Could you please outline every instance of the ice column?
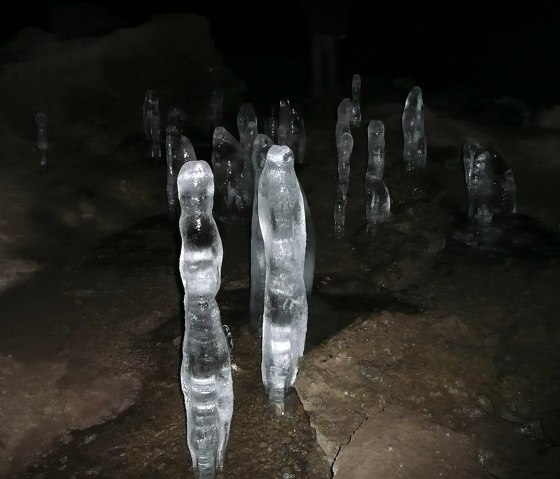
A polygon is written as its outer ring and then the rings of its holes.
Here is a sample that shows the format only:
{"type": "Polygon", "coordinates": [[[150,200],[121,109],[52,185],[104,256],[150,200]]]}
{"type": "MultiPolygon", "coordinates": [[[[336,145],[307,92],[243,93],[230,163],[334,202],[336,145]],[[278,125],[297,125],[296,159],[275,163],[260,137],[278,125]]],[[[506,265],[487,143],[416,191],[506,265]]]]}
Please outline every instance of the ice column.
{"type": "Polygon", "coordinates": [[[280,100],[279,107],[279,119],[278,126],[277,141],[278,145],[288,145],[290,128],[291,116],[291,109],[289,100],[284,98],[280,100]]]}
{"type": "Polygon", "coordinates": [[[390,199],[388,190],[383,180],[385,155],[385,148],[384,125],[382,121],[376,120],[371,120],[368,126],[368,163],[366,171],[365,184],[366,214],[367,231],[372,232],[376,223],[384,221],[390,217],[390,199]]]}
{"type": "Polygon", "coordinates": [[[35,120],[38,132],[37,137],[37,146],[40,153],[40,163],[41,167],[46,168],[48,165],[46,154],[48,149],[48,145],[47,126],[48,119],[46,114],[42,112],[38,112],[35,116],[35,120]]]}
{"type": "Polygon", "coordinates": [[[353,127],[359,127],[361,123],[360,93],[361,89],[361,76],[358,74],[354,74],[352,80],[352,115],[351,122],[353,127]]]}
{"type": "Polygon", "coordinates": [[[493,176],[491,156],[489,151],[475,153],[468,186],[467,184],[468,196],[470,200],[468,207],[468,215],[472,222],[477,226],[485,227],[491,224],[493,217],[492,199],[493,193],[493,176]]]}
{"type": "Polygon", "coordinates": [[[342,135],[346,132],[350,133],[350,126],[352,114],[352,103],[349,98],[345,98],[339,105],[337,111],[337,121],[335,129],[335,137],[338,154],[340,157],[340,152],[339,152],[341,145],[342,135]]]}
{"type": "Polygon", "coordinates": [[[194,148],[189,138],[181,134],[179,146],[179,157],[181,164],[188,161],[192,161],[197,160],[196,154],[195,153],[194,148]]]}
{"type": "Polygon", "coordinates": [[[303,119],[298,111],[295,107],[292,107],[290,115],[290,123],[287,141],[287,144],[295,155],[295,164],[303,164],[304,160],[306,141],[305,129],[303,119]]]}
{"type": "Polygon", "coordinates": [[[365,186],[366,204],[370,204],[371,198],[372,184],[375,179],[382,180],[384,172],[385,150],[385,130],[383,122],[378,120],[371,120],[368,126],[367,134],[368,138],[368,160],[365,179],[365,186]]]}
{"type": "Polygon", "coordinates": [[[262,326],[264,303],[265,271],[265,267],[264,244],[258,216],[258,187],[262,171],[264,167],[267,153],[273,143],[271,139],[267,136],[262,134],[258,134],[255,139],[252,155],[252,160],[255,173],[255,184],[251,228],[251,279],[250,302],[250,325],[253,332],[260,338],[262,334],[262,326]]]}
{"type": "Polygon", "coordinates": [[[390,208],[390,197],[389,192],[383,180],[374,179],[372,186],[372,191],[367,220],[367,231],[370,233],[374,233],[376,225],[386,221],[391,217],[390,208]]]}
{"type": "Polygon", "coordinates": [[[424,117],[422,93],[420,87],[416,86],[410,92],[407,97],[402,117],[402,127],[404,144],[403,151],[403,159],[408,170],[419,169],[424,169],[426,165],[427,150],[426,139],[424,129],[424,117]]]}
{"type": "Polygon", "coordinates": [[[208,120],[208,124],[211,131],[214,131],[217,127],[222,125],[223,119],[223,91],[221,88],[217,88],[212,91],[209,103],[208,120]]]}
{"type": "Polygon", "coordinates": [[[303,354],[307,325],[308,310],[304,278],[304,264],[306,244],[306,229],[303,199],[294,169],[294,157],[289,147],[273,145],[269,150],[258,188],[258,212],[264,244],[266,270],[262,342],[262,379],[272,411],[278,415],[283,415],[285,394],[288,389],[292,388],[297,374],[299,361],[303,354]]]}
{"type": "Polygon", "coordinates": [[[192,161],[184,164],[178,175],[178,188],[181,211],[179,225],[182,242],[179,268],[185,291],[185,331],[182,349],[183,356],[180,373],[182,390],[184,396],[187,421],[187,443],[190,451],[195,477],[199,479],[214,478],[223,467],[233,409],[233,390],[229,349],[220,318],[220,313],[215,297],[220,287],[223,252],[221,239],[212,214],[214,187],[212,171],[205,161],[192,161]]]}
{"type": "Polygon", "coordinates": [[[187,119],[187,115],[185,110],[179,107],[174,107],[169,110],[167,117],[167,122],[168,126],[175,126],[182,134],[185,130],[187,119]]]}
{"type": "Polygon", "coordinates": [[[230,223],[240,219],[249,221],[251,215],[254,190],[254,182],[253,169],[250,158],[235,138],[223,127],[218,127],[214,132],[213,139],[212,166],[217,188],[215,213],[221,221],[230,223]]]}
{"type": "Polygon", "coordinates": [[[277,142],[278,138],[278,120],[276,108],[273,106],[271,109],[270,115],[265,119],[264,124],[264,134],[268,136],[273,142],[277,142]]]}
{"type": "Polygon", "coordinates": [[[516,184],[513,172],[511,168],[508,168],[505,173],[504,178],[501,185],[502,189],[502,201],[504,212],[507,214],[516,214],[516,184]]]}
{"type": "Polygon", "coordinates": [[[144,127],[146,139],[149,143],[148,157],[152,159],[161,159],[160,130],[160,123],[159,102],[156,91],[150,90],[146,92],[144,103],[143,112],[144,127]]]}
{"type": "Polygon", "coordinates": [[[335,229],[335,236],[338,240],[344,236],[345,224],[345,212],[347,201],[349,183],[350,165],[350,158],[353,148],[353,138],[350,132],[347,131],[342,134],[338,151],[338,181],[334,215],[335,229]]]}
{"type": "Polygon", "coordinates": [[[181,135],[176,126],[167,126],[166,131],[166,149],[167,171],[167,192],[169,213],[172,219],[175,218],[176,213],[178,210],[178,201],[177,176],[182,163],[179,158],[179,152],[181,135]]]}

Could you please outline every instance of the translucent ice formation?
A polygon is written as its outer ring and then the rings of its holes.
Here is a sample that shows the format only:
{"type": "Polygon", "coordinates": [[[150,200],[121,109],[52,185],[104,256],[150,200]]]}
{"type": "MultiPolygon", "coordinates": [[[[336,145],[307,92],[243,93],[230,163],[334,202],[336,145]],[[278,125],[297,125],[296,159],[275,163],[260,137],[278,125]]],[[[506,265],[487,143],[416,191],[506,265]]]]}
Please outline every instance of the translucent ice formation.
{"type": "Polygon", "coordinates": [[[402,127],[404,143],[403,152],[403,159],[408,170],[419,169],[424,169],[426,165],[427,150],[426,139],[424,129],[424,117],[422,92],[419,86],[414,86],[407,97],[402,117],[402,127]]]}
{"type": "Polygon", "coordinates": [[[390,197],[389,192],[383,180],[379,179],[373,179],[372,184],[371,197],[368,210],[367,221],[367,230],[369,233],[373,233],[377,224],[387,221],[391,217],[390,206],[390,197]]]}
{"type": "Polygon", "coordinates": [[[273,143],[271,139],[267,136],[262,134],[258,134],[255,139],[252,157],[253,165],[255,173],[255,185],[251,229],[251,279],[250,302],[250,327],[257,337],[261,337],[264,305],[265,270],[264,244],[258,216],[258,187],[262,171],[264,167],[267,153],[273,143]]]}
{"type": "Polygon", "coordinates": [[[187,119],[187,115],[185,110],[179,107],[174,107],[169,110],[167,117],[167,126],[174,126],[182,133],[185,131],[187,119]]]}
{"type": "Polygon", "coordinates": [[[46,154],[48,149],[48,144],[47,127],[48,119],[46,114],[42,112],[38,112],[35,116],[35,120],[37,128],[37,146],[40,153],[40,163],[41,167],[46,168],[48,165],[46,154]]]}
{"type": "Polygon", "coordinates": [[[334,215],[335,225],[335,236],[338,240],[344,236],[345,212],[347,201],[347,197],[349,184],[350,166],[350,158],[353,148],[353,137],[349,131],[345,131],[341,136],[338,147],[338,177],[337,194],[335,204],[335,211],[334,215]]]}
{"type": "Polygon", "coordinates": [[[166,149],[167,171],[167,187],[168,207],[171,218],[175,218],[178,211],[178,201],[177,178],[178,173],[183,163],[179,158],[179,152],[181,135],[176,126],[169,125],[166,129],[166,149]]]}
{"type": "Polygon", "coordinates": [[[284,98],[280,100],[279,107],[278,137],[278,145],[288,145],[291,117],[291,108],[289,100],[284,98]]]}
{"type": "Polygon", "coordinates": [[[288,135],[287,144],[294,154],[296,164],[303,164],[304,160],[306,141],[305,128],[303,119],[298,111],[295,107],[291,107],[290,124],[288,135]]]}
{"type": "Polygon", "coordinates": [[[369,213],[372,202],[372,198],[375,180],[383,180],[385,155],[385,131],[383,122],[378,120],[371,120],[368,126],[367,134],[368,136],[368,161],[365,178],[366,219],[370,217],[369,213]]]}
{"type": "Polygon", "coordinates": [[[194,148],[189,138],[181,134],[179,146],[179,157],[181,164],[188,161],[193,161],[198,160],[195,153],[194,148]]]}
{"type": "Polygon", "coordinates": [[[233,393],[230,356],[227,341],[220,319],[220,313],[215,297],[220,287],[223,252],[221,239],[212,214],[214,187],[212,171],[205,161],[192,161],[184,164],[178,175],[178,188],[181,211],[179,226],[182,242],[179,268],[185,291],[185,331],[182,349],[183,354],[180,375],[187,419],[187,443],[190,451],[195,477],[199,479],[214,478],[223,466],[233,409],[233,393]]]}
{"type": "Polygon", "coordinates": [[[239,109],[237,117],[237,125],[239,137],[239,141],[243,149],[252,149],[255,138],[248,138],[248,129],[250,128],[250,124],[253,123],[253,128],[256,129],[258,121],[255,109],[251,103],[244,103],[239,109]]]}
{"type": "Polygon", "coordinates": [[[262,378],[271,410],[278,415],[283,415],[285,394],[288,389],[292,388],[297,374],[299,361],[303,354],[307,325],[308,310],[304,278],[304,266],[306,243],[305,211],[302,196],[294,168],[294,155],[288,147],[274,145],[269,150],[258,188],[258,213],[264,244],[266,271],[264,305],[262,343],[262,378]]]}
{"type": "Polygon", "coordinates": [[[250,158],[235,138],[223,127],[219,127],[214,131],[213,140],[212,164],[216,185],[216,203],[214,211],[220,221],[227,223],[243,220],[250,221],[251,215],[254,190],[254,182],[253,169],[250,158]]]}
{"type": "Polygon", "coordinates": [[[223,120],[223,101],[224,97],[222,88],[217,88],[212,91],[209,103],[208,118],[208,124],[211,131],[214,131],[217,127],[222,126],[223,120]]]}
{"type": "Polygon", "coordinates": [[[160,124],[159,101],[156,91],[150,90],[146,92],[144,103],[143,112],[144,129],[146,138],[149,144],[148,157],[152,159],[161,159],[160,130],[160,124]]]}
{"type": "Polygon", "coordinates": [[[273,106],[269,115],[265,120],[264,125],[264,134],[268,136],[273,142],[277,143],[278,137],[278,120],[277,111],[275,107],[273,106]]]}
{"type": "Polygon", "coordinates": [[[361,89],[361,76],[358,74],[354,74],[352,80],[352,115],[351,122],[353,127],[359,127],[361,123],[360,93],[361,89]]]}
{"type": "Polygon", "coordinates": [[[337,121],[335,129],[335,137],[338,154],[340,157],[340,147],[343,133],[350,133],[350,126],[352,115],[352,103],[349,98],[345,98],[339,105],[337,111],[337,121]]]}
{"type": "MultiPolygon", "coordinates": [[[[264,245],[258,215],[258,187],[262,170],[265,164],[267,153],[273,143],[271,139],[265,135],[259,134],[255,140],[252,159],[255,171],[255,191],[253,205],[253,211],[251,235],[251,285],[250,308],[250,322],[253,332],[260,338],[262,333],[262,322],[264,303],[265,266],[264,251],[264,245]]],[[[305,193],[298,180],[304,204],[306,232],[306,245],[304,267],[304,279],[306,291],[308,295],[312,293],[315,267],[315,232],[310,210],[305,193]]]]}

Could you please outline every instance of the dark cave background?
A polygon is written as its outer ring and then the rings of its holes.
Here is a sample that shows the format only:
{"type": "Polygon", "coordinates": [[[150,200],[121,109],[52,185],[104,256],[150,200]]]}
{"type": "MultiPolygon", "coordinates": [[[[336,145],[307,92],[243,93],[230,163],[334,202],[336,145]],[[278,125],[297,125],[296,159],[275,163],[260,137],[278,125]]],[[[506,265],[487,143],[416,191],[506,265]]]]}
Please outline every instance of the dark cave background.
{"type": "MultiPolygon", "coordinates": [[[[560,75],[555,60],[560,40],[560,5],[556,2],[542,2],[499,5],[470,2],[456,2],[440,5],[433,4],[403,5],[399,2],[363,2],[353,0],[345,2],[350,23],[347,38],[341,42],[339,73],[342,80],[359,71],[363,77],[377,77],[380,81],[397,77],[411,78],[426,90],[439,91],[458,86],[473,88],[481,95],[492,97],[507,95],[518,98],[535,108],[556,103],[560,100],[558,90],[560,75]]],[[[38,27],[55,33],[62,39],[105,34],[114,28],[136,26],[159,12],[195,12],[208,18],[212,35],[227,64],[235,74],[245,79],[249,87],[258,91],[265,84],[283,94],[307,96],[309,83],[310,39],[309,17],[305,9],[305,0],[229,2],[225,3],[178,1],[137,2],[130,0],[103,1],[94,3],[44,0],[28,3],[14,3],[4,10],[0,24],[2,42],[10,39],[24,26],[38,27]],[[280,74],[275,74],[274,65],[281,65],[280,74]]]]}

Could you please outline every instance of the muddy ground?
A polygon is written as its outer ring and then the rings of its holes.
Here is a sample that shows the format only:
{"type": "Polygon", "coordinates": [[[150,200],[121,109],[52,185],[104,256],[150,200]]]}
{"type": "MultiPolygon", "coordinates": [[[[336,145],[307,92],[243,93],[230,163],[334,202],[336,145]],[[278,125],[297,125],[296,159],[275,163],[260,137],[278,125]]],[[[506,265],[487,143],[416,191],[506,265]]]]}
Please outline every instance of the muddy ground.
{"type": "MultiPolygon", "coordinates": [[[[249,238],[247,228],[221,229],[224,246],[223,282],[218,298],[223,321],[233,332],[235,410],[223,477],[329,478],[334,458],[337,477],[438,477],[553,478],[560,474],[559,301],[560,204],[555,199],[560,170],[555,163],[559,134],[505,123],[491,111],[467,115],[448,103],[426,113],[429,157],[425,175],[408,177],[402,169],[399,118],[406,91],[388,89],[365,95],[362,126],[353,132],[355,140],[345,238],[334,240],[333,211],[336,187],[335,108],[347,91],[318,103],[304,103],[308,140],[307,164],[297,170],[312,211],[317,237],[315,288],[309,302],[309,328],[297,395],[292,396],[290,415],[280,420],[269,418],[261,386],[258,341],[248,332],[249,238]],[[501,149],[517,176],[518,214],[497,222],[498,240],[482,249],[468,246],[460,150],[466,136],[480,137],[501,149]],[[363,195],[367,122],[374,118],[385,121],[387,133],[386,181],[392,196],[392,220],[370,236],[365,233],[363,195]]],[[[105,153],[119,157],[122,170],[130,169],[136,179],[144,176],[143,195],[152,198],[149,217],[109,239],[81,242],[88,229],[52,229],[48,215],[37,226],[37,240],[27,242],[21,254],[46,265],[35,276],[0,295],[0,476],[8,478],[64,478],[191,477],[178,369],[182,331],[181,290],[177,275],[177,228],[166,216],[163,166],[145,161],[142,135],[128,135],[125,148],[105,153]]],[[[192,139],[200,159],[209,160],[208,140],[198,133],[192,139]]],[[[33,180],[45,189],[57,181],[55,168],[33,180]]],[[[97,191],[77,192],[93,202],[97,191]]]]}

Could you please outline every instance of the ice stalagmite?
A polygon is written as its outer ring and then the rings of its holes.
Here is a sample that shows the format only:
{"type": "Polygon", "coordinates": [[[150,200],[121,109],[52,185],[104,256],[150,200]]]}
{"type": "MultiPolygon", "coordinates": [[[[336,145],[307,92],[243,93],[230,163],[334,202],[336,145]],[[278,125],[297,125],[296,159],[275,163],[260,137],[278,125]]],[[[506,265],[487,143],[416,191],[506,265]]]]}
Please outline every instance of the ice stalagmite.
{"type": "Polygon", "coordinates": [[[340,102],[340,106],[338,104],[336,126],[334,132],[336,143],[336,147],[339,157],[340,155],[340,147],[342,139],[342,135],[345,133],[350,133],[350,123],[352,119],[352,101],[350,98],[346,98],[340,102]]]}
{"type": "Polygon", "coordinates": [[[284,98],[280,100],[279,107],[279,115],[277,139],[277,145],[288,145],[291,117],[291,108],[289,100],[284,98]]]}
{"type": "Polygon", "coordinates": [[[174,126],[182,133],[184,132],[186,127],[187,121],[187,115],[185,110],[179,107],[174,107],[169,110],[167,117],[167,126],[174,126]]]}
{"type": "Polygon", "coordinates": [[[176,126],[169,125],[166,129],[166,149],[167,171],[167,192],[169,213],[171,218],[175,219],[178,209],[178,200],[177,179],[178,173],[183,163],[180,159],[179,154],[181,136],[179,131],[176,126]]]}
{"type": "Polygon", "coordinates": [[[38,112],[35,116],[35,120],[37,128],[37,146],[40,153],[40,163],[41,167],[46,168],[48,165],[46,154],[48,149],[48,145],[47,126],[48,119],[46,114],[42,112],[38,112]]]}
{"type": "Polygon", "coordinates": [[[335,236],[338,240],[344,236],[345,226],[345,212],[347,201],[349,183],[350,167],[350,158],[353,148],[353,138],[350,132],[345,131],[340,138],[338,150],[338,181],[334,215],[335,229],[335,236]]]}
{"type": "Polygon", "coordinates": [[[408,170],[423,169],[426,167],[427,148],[424,126],[424,116],[422,92],[419,86],[414,86],[407,97],[402,117],[402,128],[404,144],[403,151],[403,159],[408,170]]]}
{"type": "Polygon", "coordinates": [[[148,157],[152,159],[161,159],[160,130],[160,124],[159,101],[156,91],[150,90],[146,92],[144,101],[143,112],[144,129],[146,138],[149,144],[148,157]]]}
{"type": "Polygon", "coordinates": [[[288,133],[287,144],[294,154],[296,164],[303,164],[304,160],[306,141],[305,129],[303,119],[301,115],[296,107],[292,107],[290,115],[290,124],[288,133]]]}
{"type": "Polygon", "coordinates": [[[216,88],[212,91],[209,103],[208,116],[208,124],[211,131],[214,131],[217,127],[222,126],[223,120],[223,104],[224,96],[222,88],[216,88]]]}
{"type": "Polygon", "coordinates": [[[244,150],[251,152],[257,131],[258,123],[257,116],[254,108],[251,103],[244,103],[239,109],[237,117],[237,125],[239,137],[239,143],[244,150]]]}
{"type": "Polygon", "coordinates": [[[367,230],[370,234],[375,232],[375,226],[380,223],[387,221],[391,216],[390,208],[391,206],[389,192],[383,180],[379,180],[375,179],[372,184],[372,190],[371,199],[369,205],[367,220],[367,230]]]}
{"type": "Polygon", "coordinates": [[[366,217],[371,203],[372,189],[374,180],[382,180],[384,173],[385,149],[385,130],[383,122],[378,120],[371,120],[368,126],[367,134],[368,140],[368,160],[365,178],[366,217]]]}
{"type": "Polygon", "coordinates": [[[195,153],[194,148],[189,138],[181,134],[179,146],[179,158],[182,163],[181,164],[188,161],[192,161],[197,160],[196,154],[195,153]]]}
{"type": "Polygon", "coordinates": [[[508,168],[505,173],[504,178],[501,185],[502,189],[502,199],[503,209],[506,214],[516,214],[516,184],[513,172],[511,168],[508,168]]]}
{"type": "Polygon", "coordinates": [[[195,477],[199,479],[213,479],[223,467],[233,409],[233,389],[229,349],[220,318],[220,313],[215,297],[220,287],[223,252],[221,239],[212,214],[214,187],[212,171],[205,161],[192,161],[184,164],[178,175],[178,189],[181,211],[179,226],[182,242],[179,268],[185,291],[185,331],[182,349],[183,356],[180,373],[182,390],[184,396],[187,421],[187,443],[190,451],[195,477]]]}
{"type": "Polygon", "coordinates": [[[474,164],[476,156],[483,152],[482,146],[476,141],[472,139],[467,139],[463,146],[463,158],[464,174],[467,196],[467,213],[469,220],[474,217],[475,204],[476,202],[475,198],[477,193],[477,189],[472,187],[472,179],[474,164]]]}
{"type": "Polygon", "coordinates": [[[305,213],[303,199],[294,169],[294,157],[289,147],[273,145],[269,150],[258,188],[258,214],[264,242],[266,271],[265,286],[262,341],[262,378],[271,410],[278,415],[283,415],[285,408],[285,393],[293,387],[298,370],[299,361],[303,354],[307,325],[308,310],[304,278],[304,266],[306,243],[305,213]]]}
{"type": "Polygon", "coordinates": [[[262,334],[262,321],[264,305],[265,267],[264,244],[258,216],[258,187],[262,171],[264,167],[268,151],[273,144],[272,140],[267,136],[259,133],[255,138],[252,156],[253,167],[255,172],[255,184],[251,228],[251,278],[250,301],[250,326],[255,335],[260,338],[262,334]]]}
{"type": "Polygon", "coordinates": [[[254,183],[253,168],[250,159],[237,140],[223,127],[218,127],[214,132],[213,138],[212,167],[214,173],[216,189],[216,205],[214,210],[217,217],[223,222],[230,223],[240,220],[249,221],[252,213],[252,206],[254,190],[254,183]]]}
{"type": "Polygon", "coordinates": [[[353,127],[359,127],[361,123],[360,93],[361,89],[361,76],[358,74],[354,74],[352,80],[352,115],[351,122],[353,127]]]}
{"type": "Polygon", "coordinates": [[[264,134],[268,136],[274,143],[277,143],[278,137],[278,120],[277,109],[273,106],[271,109],[269,116],[265,119],[264,124],[264,134]]]}
{"type": "Polygon", "coordinates": [[[384,123],[378,120],[371,120],[368,126],[368,163],[366,171],[365,182],[366,216],[367,230],[372,233],[375,224],[384,221],[390,217],[390,199],[388,190],[383,180],[385,156],[385,150],[384,123]]]}
{"type": "MultiPolygon", "coordinates": [[[[251,285],[250,308],[250,319],[251,329],[260,338],[262,333],[262,319],[264,303],[265,264],[264,253],[264,245],[258,215],[258,187],[262,170],[265,164],[267,152],[274,143],[267,135],[258,134],[255,140],[252,158],[255,171],[255,191],[253,205],[253,213],[251,229],[251,285]]],[[[306,243],[304,267],[304,279],[306,291],[308,295],[312,293],[315,267],[315,232],[310,210],[305,193],[298,180],[304,204],[306,232],[306,243]]]]}
{"type": "Polygon", "coordinates": [[[476,226],[485,227],[491,224],[493,217],[492,196],[493,198],[493,176],[491,155],[489,151],[475,153],[469,183],[467,186],[469,193],[468,215],[471,220],[476,226]]]}

